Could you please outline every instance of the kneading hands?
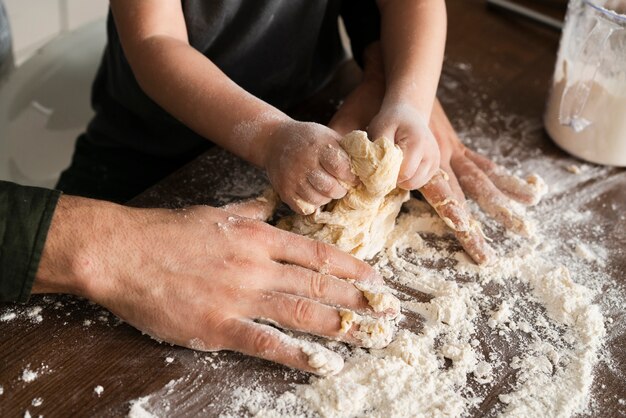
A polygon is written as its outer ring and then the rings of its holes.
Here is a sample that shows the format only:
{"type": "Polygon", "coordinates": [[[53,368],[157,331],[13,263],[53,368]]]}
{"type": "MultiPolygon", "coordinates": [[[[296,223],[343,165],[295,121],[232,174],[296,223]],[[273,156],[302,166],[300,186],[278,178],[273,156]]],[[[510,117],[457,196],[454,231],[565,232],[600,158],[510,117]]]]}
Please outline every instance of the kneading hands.
{"type": "Polygon", "coordinates": [[[358,345],[366,345],[358,326],[346,327],[342,322],[343,312],[352,312],[372,318],[396,317],[398,308],[376,312],[358,287],[377,287],[384,281],[369,265],[329,245],[278,229],[261,221],[239,216],[237,212],[251,216],[248,206],[231,205],[227,210],[205,206],[198,206],[177,210],[132,208],[78,197],[62,196],[55,212],[33,288],[33,293],[68,293],[83,296],[105,307],[125,321],[156,339],[203,351],[229,349],[319,374],[337,373],[343,365],[341,357],[318,344],[300,341],[266,324],[278,324],[281,328],[304,332],[358,345]]]}
{"type": "MultiPolygon", "coordinates": [[[[510,198],[528,204],[535,203],[542,187],[538,179],[519,180],[461,144],[435,98],[445,42],[445,11],[443,1],[379,0],[382,22],[381,45],[371,45],[366,54],[363,83],[349,96],[328,127],[313,123],[298,122],[237,86],[213,63],[189,45],[181,3],[152,0],[111,0],[111,7],[126,57],[141,88],[157,103],[193,130],[246,160],[265,168],[276,191],[297,213],[307,214],[333,199],[341,198],[355,181],[347,156],[338,143],[340,136],[355,129],[367,129],[371,137],[386,136],[396,142],[405,154],[397,183],[405,189],[419,189],[478,263],[488,262],[494,255],[465,205],[464,192],[508,228],[525,235],[529,228],[510,205],[510,198]]],[[[383,281],[370,266],[332,247],[273,227],[251,217],[250,208],[232,206],[228,208],[194,207],[180,210],[138,209],[63,195],[55,213],[33,287],[33,293],[69,293],[87,297],[153,337],[198,350],[234,350],[319,374],[333,374],[342,368],[342,358],[319,345],[304,343],[266,324],[363,345],[356,328],[345,326],[343,313],[350,312],[377,318],[399,312],[378,312],[370,306],[359,282],[377,286],[383,281]]]]}
{"type": "MultiPolygon", "coordinates": [[[[505,228],[515,233],[526,236],[530,235],[532,227],[520,212],[517,204],[532,205],[537,203],[546,190],[545,185],[539,177],[531,175],[524,180],[510,174],[502,167],[497,165],[485,157],[468,149],[460,141],[438,100],[434,99],[428,127],[419,114],[407,112],[397,112],[403,116],[407,115],[401,131],[393,136],[390,131],[380,128],[382,118],[392,119],[395,115],[385,110],[386,96],[386,82],[380,43],[370,45],[366,51],[362,81],[346,99],[329,124],[337,133],[344,134],[356,129],[367,130],[372,139],[382,135],[392,136],[401,147],[403,138],[412,138],[413,143],[429,149],[433,140],[436,144],[436,165],[425,170],[428,174],[423,182],[406,181],[401,172],[398,182],[401,187],[419,190],[424,197],[451,229],[468,254],[479,264],[487,264],[495,259],[495,252],[486,240],[478,222],[473,217],[466,204],[465,194],[478,203],[482,210],[502,224],[505,228]]],[[[408,159],[413,158],[414,153],[408,151],[408,159]]],[[[387,123],[395,126],[395,121],[387,123]]]]}

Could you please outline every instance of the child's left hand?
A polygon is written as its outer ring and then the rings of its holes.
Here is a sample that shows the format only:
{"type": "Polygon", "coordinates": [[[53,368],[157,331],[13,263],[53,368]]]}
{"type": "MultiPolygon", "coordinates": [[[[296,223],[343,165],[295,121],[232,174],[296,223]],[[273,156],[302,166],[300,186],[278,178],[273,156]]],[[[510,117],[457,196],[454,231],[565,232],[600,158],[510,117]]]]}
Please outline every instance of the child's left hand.
{"type": "Polygon", "coordinates": [[[402,150],[404,154],[398,180],[398,186],[408,190],[417,189],[426,184],[437,171],[440,164],[440,151],[436,140],[428,126],[428,121],[421,114],[408,104],[387,105],[384,103],[379,112],[372,120],[367,129],[370,138],[374,139],[384,136],[393,140],[402,150]]]}

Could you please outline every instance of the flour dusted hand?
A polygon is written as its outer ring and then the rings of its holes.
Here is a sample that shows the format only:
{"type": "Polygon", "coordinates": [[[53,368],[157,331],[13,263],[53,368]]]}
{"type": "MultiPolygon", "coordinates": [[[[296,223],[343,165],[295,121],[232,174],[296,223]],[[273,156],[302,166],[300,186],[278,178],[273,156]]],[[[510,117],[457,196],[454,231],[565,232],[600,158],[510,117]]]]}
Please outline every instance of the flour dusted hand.
{"type": "Polygon", "coordinates": [[[227,206],[233,212],[207,206],[197,206],[177,210],[132,208],[70,196],[62,196],[56,209],[33,289],[37,293],[50,292],[71,293],[83,296],[107,308],[128,323],[157,339],[202,351],[227,349],[262,358],[321,375],[337,373],[343,366],[342,357],[316,343],[300,341],[267,324],[368,347],[385,345],[385,324],[399,313],[398,302],[376,293],[383,280],[371,266],[329,245],[278,229],[263,222],[239,216],[235,212],[259,218],[267,212],[257,207],[271,204],[270,195],[246,204],[227,206]],[[344,323],[347,311],[371,320],[356,321],[347,329],[344,323]]]}
{"type": "Polygon", "coordinates": [[[310,214],[317,208],[335,199],[343,197],[347,191],[345,186],[355,182],[355,177],[350,170],[350,161],[346,153],[338,144],[340,137],[335,131],[317,123],[290,121],[280,125],[272,134],[267,143],[265,166],[271,183],[282,199],[287,204],[296,212],[302,214],[310,214]]]}
{"type": "Polygon", "coordinates": [[[360,180],[360,184],[351,188],[343,198],[307,216],[295,216],[284,220],[280,226],[300,234],[335,245],[342,250],[362,259],[372,258],[382,249],[387,236],[392,230],[402,204],[409,196],[408,191],[395,187],[402,162],[402,151],[389,139],[382,137],[371,143],[364,131],[354,131],[343,138],[340,142],[341,147],[350,155],[352,170],[360,180]]]}

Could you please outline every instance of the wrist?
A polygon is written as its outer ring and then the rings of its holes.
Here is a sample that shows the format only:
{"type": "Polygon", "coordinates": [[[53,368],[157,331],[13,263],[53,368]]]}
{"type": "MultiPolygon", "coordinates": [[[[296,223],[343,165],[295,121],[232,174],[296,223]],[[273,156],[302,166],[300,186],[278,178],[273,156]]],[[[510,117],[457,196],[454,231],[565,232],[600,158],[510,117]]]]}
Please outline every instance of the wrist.
{"type": "Polygon", "coordinates": [[[292,118],[277,110],[264,112],[252,121],[245,123],[246,127],[253,135],[247,138],[250,144],[248,148],[248,154],[246,159],[253,164],[259,167],[266,168],[268,159],[271,153],[271,147],[277,132],[286,124],[295,122],[292,118]]]}
{"type": "Polygon", "coordinates": [[[409,82],[403,83],[399,82],[388,85],[383,102],[383,107],[400,107],[409,110],[409,109],[423,117],[427,122],[430,118],[434,100],[430,100],[418,91],[415,82],[409,82]]]}
{"type": "Polygon", "coordinates": [[[420,121],[427,125],[430,118],[430,114],[426,112],[423,108],[412,101],[390,96],[386,94],[382,103],[379,114],[392,115],[403,115],[407,118],[420,121]]]}
{"type": "Polygon", "coordinates": [[[33,293],[65,293],[81,296],[93,300],[99,292],[98,288],[102,285],[104,278],[102,261],[106,254],[100,252],[101,248],[106,248],[115,229],[125,229],[123,212],[128,209],[116,204],[71,196],[62,196],[56,208],[44,247],[33,287],[33,293]]]}
{"type": "Polygon", "coordinates": [[[259,161],[254,163],[267,170],[273,155],[275,154],[273,147],[281,136],[281,132],[286,131],[296,132],[298,127],[302,122],[297,121],[283,114],[283,117],[275,117],[270,120],[268,120],[263,124],[258,136],[258,146],[255,151],[257,155],[255,158],[259,161]]]}

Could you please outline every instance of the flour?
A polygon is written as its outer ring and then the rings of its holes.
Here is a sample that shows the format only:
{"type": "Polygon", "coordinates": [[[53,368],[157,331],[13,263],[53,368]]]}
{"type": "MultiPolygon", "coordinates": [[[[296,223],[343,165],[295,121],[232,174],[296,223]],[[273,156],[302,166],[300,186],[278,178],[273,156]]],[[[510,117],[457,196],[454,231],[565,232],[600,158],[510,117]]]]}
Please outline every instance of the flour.
{"type": "Polygon", "coordinates": [[[39,375],[37,371],[30,370],[29,368],[29,364],[23,371],[21,376],[21,380],[27,383],[33,382],[39,375]]]}
{"type": "Polygon", "coordinates": [[[43,398],[39,397],[37,397],[33,399],[31,403],[32,406],[37,407],[41,406],[43,403],[43,398]]]}
{"type": "MultiPolygon", "coordinates": [[[[404,311],[417,313],[424,318],[422,331],[416,333],[405,329],[400,330],[395,340],[382,350],[353,350],[341,374],[324,378],[314,378],[309,385],[298,385],[293,393],[299,405],[306,404],[307,412],[282,414],[288,416],[320,415],[326,417],[342,417],[461,416],[469,413],[481,403],[481,390],[499,382],[506,370],[512,370],[516,378],[499,398],[501,407],[497,409],[502,416],[570,416],[584,411],[588,400],[593,368],[597,361],[605,332],[602,313],[593,302],[594,291],[573,281],[569,270],[563,266],[555,266],[537,250],[543,237],[534,242],[515,241],[510,243],[523,246],[500,259],[496,265],[481,269],[458,251],[450,252],[433,249],[421,236],[448,234],[443,222],[423,202],[409,201],[387,243],[387,249],[375,265],[387,276],[392,287],[397,283],[429,296],[425,301],[407,300],[402,303],[404,311]],[[481,340],[503,339],[514,346],[517,332],[531,339],[522,355],[507,361],[500,349],[481,350],[481,340]],[[454,268],[434,271],[416,262],[440,258],[458,261],[454,268]],[[453,280],[457,273],[476,274],[477,282],[453,280]],[[495,337],[481,334],[493,329],[495,337]],[[487,290],[491,287],[499,289],[496,294],[487,290]],[[506,288],[513,283],[515,291],[506,288]]],[[[241,408],[258,416],[278,416],[273,401],[261,392],[247,391],[245,401],[238,399],[232,408],[241,408]]]]}
{"type": "Polygon", "coordinates": [[[104,390],[103,386],[99,385],[97,385],[94,389],[95,394],[96,394],[99,398],[104,391],[104,390]]]}
{"type": "Polygon", "coordinates": [[[29,307],[26,312],[28,318],[30,318],[32,323],[40,323],[44,320],[41,314],[42,310],[42,307],[38,306],[32,306],[34,307],[29,307]]]}
{"type": "Polygon", "coordinates": [[[46,373],[50,371],[48,366],[43,364],[38,368],[34,370],[32,369],[29,363],[22,371],[20,378],[24,383],[30,383],[37,379],[41,375],[46,373]]]}
{"type": "MultiPolygon", "coordinates": [[[[448,227],[422,202],[411,200],[405,204],[383,252],[373,261],[402,304],[404,320],[399,321],[396,338],[384,349],[349,348],[344,344],[317,339],[346,360],[340,374],[323,378],[307,377],[274,365],[227,384],[228,399],[215,400],[214,393],[197,375],[213,373],[213,363],[200,358],[183,366],[184,374],[158,391],[132,402],[131,416],[168,416],[171,408],[183,405],[190,415],[198,410],[227,417],[408,416],[469,416],[487,411],[487,415],[562,417],[588,413],[610,395],[621,412],[626,401],[594,381],[594,373],[600,369],[618,381],[625,379],[622,369],[612,362],[610,349],[621,350],[626,289],[612,279],[611,260],[626,257],[625,251],[614,245],[617,230],[626,226],[623,216],[609,219],[602,214],[626,211],[619,198],[608,202],[604,213],[592,209],[595,202],[624,181],[626,174],[542,152],[542,126],[540,121],[503,113],[471,80],[465,63],[444,67],[440,97],[448,109],[457,106],[455,122],[465,143],[517,174],[537,171],[550,185],[549,193],[527,214],[537,221],[536,236],[528,240],[508,235],[471,202],[468,206],[477,216],[501,256],[493,266],[477,267],[453,238],[448,227]],[[457,99],[448,91],[461,85],[474,105],[458,108],[457,99]],[[576,244],[582,244],[594,252],[594,260],[576,255],[576,244]],[[581,171],[574,176],[566,168],[576,163],[581,171]],[[594,187],[581,187],[592,182],[594,187]]],[[[226,180],[220,198],[249,197],[264,190],[255,174],[236,173],[236,178],[252,178],[249,182],[226,180]]],[[[237,363],[242,358],[225,354],[218,372],[223,377],[228,366],[237,363]]]]}
{"type": "Polygon", "coordinates": [[[17,317],[17,314],[13,312],[7,312],[0,316],[0,321],[2,322],[6,322],[11,321],[17,317]]]}

